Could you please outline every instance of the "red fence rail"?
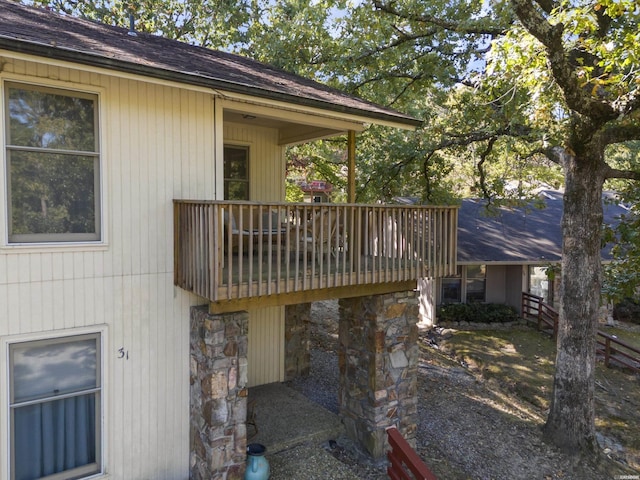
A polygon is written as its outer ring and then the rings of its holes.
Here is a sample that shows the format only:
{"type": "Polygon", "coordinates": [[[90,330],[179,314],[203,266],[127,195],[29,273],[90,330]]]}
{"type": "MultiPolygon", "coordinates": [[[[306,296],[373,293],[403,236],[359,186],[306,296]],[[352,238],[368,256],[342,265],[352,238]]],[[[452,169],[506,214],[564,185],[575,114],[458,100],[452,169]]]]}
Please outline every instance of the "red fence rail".
{"type": "Polygon", "coordinates": [[[386,430],[391,448],[387,455],[390,463],[387,469],[387,474],[390,479],[395,480],[437,480],[436,477],[422,460],[395,427],[391,427],[386,430]]]}

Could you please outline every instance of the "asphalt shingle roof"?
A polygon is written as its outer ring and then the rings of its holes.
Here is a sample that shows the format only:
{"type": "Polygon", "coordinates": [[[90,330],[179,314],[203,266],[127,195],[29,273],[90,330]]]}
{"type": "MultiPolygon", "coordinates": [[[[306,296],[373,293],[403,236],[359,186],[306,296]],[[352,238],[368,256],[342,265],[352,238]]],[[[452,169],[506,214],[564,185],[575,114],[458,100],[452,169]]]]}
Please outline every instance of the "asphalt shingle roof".
{"type": "MultiPolygon", "coordinates": [[[[486,207],[486,201],[467,199],[463,200],[458,216],[458,261],[465,263],[538,263],[557,262],[561,261],[562,241],[561,222],[563,211],[563,196],[561,192],[553,191],[542,191],[540,197],[546,206],[542,209],[532,203],[520,208],[499,208],[490,214],[486,207]]],[[[624,207],[608,202],[604,202],[604,224],[613,225],[618,223],[621,215],[629,213],[624,207]]],[[[611,258],[609,245],[602,249],[602,258],[606,260],[611,258]]]]}
{"type": "Polygon", "coordinates": [[[238,55],[191,45],[157,36],[138,32],[135,36],[129,35],[127,29],[105,25],[87,20],[58,14],[44,9],[25,6],[12,1],[0,0],[0,49],[4,49],[48,57],[207,87],[361,116],[373,120],[386,121],[408,126],[417,126],[422,122],[410,116],[391,109],[374,104],[316,82],[238,55]]]}

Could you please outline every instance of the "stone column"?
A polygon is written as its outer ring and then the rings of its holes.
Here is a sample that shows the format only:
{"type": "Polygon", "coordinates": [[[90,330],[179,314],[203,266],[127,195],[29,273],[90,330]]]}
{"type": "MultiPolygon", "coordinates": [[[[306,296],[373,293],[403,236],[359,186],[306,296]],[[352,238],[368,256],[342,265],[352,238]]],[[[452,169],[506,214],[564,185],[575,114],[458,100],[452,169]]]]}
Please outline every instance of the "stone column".
{"type": "Polygon", "coordinates": [[[394,425],[414,448],[417,425],[417,367],[419,354],[417,321],[418,315],[418,304],[415,292],[396,293],[340,300],[339,362],[340,374],[339,396],[340,412],[348,435],[359,447],[376,460],[384,459],[387,449],[386,428],[394,425]]]}
{"type": "Polygon", "coordinates": [[[299,377],[308,376],[310,371],[310,333],[311,311],[311,303],[302,303],[304,304],[289,305],[285,307],[285,380],[287,381],[299,377]]]}
{"type": "Polygon", "coordinates": [[[222,480],[243,478],[246,456],[247,377],[247,347],[248,315],[245,311],[211,316],[205,307],[193,307],[191,311],[190,358],[190,480],[201,480],[214,478],[222,480]]]}

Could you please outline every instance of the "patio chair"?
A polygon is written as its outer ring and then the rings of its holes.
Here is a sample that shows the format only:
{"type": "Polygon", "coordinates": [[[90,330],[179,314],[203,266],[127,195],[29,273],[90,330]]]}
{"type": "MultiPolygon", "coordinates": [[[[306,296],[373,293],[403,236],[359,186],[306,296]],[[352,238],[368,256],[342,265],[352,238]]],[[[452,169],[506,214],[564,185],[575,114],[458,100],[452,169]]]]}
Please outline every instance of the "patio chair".
{"type": "Polygon", "coordinates": [[[223,232],[223,243],[225,252],[234,252],[238,250],[240,239],[246,236],[248,237],[251,233],[247,230],[239,230],[234,213],[231,209],[225,209],[223,213],[223,223],[224,227],[223,232]],[[230,243],[228,240],[229,231],[232,237],[230,243]]]}
{"type": "Polygon", "coordinates": [[[345,247],[344,236],[344,231],[342,219],[342,211],[339,209],[334,210],[321,210],[317,212],[300,237],[301,244],[306,244],[306,251],[310,253],[313,252],[317,262],[321,261],[325,255],[330,255],[335,258],[339,251],[343,251],[345,247]]]}
{"type": "Polygon", "coordinates": [[[262,211],[256,208],[251,212],[248,208],[243,206],[239,209],[229,209],[225,210],[223,216],[225,233],[225,248],[227,245],[228,231],[230,230],[232,236],[231,243],[232,251],[237,251],[241,240],[243,243],[243,251],[248,253],[248,242],[258,243],[261,239],[263,243],[269,242],[273,243],[278,240],[278,233],[283,239],[288,230],[283,226],[278,211],[262,211]],[[234,210],[239,213],[242,209],[242,224],[239,227],[234,210]]]}

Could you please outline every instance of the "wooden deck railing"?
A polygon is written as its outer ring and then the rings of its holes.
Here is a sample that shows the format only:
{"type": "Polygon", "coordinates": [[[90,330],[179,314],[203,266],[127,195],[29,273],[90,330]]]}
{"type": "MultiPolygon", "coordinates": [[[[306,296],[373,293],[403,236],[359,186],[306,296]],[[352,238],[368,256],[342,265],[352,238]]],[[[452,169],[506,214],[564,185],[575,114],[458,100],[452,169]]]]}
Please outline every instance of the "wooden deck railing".
{"type": "MultiPolygon", "coordinates": [[[[640,349],[630,345],[614,336],[598,330],[596,334],[596,353],[604,359],[605,366],[609,366],[614,365],[620,367],[628,368],[640,374],[640,349]]],[[[523,292],[522,295],[522,313],[524,318],[538,318],[538,330],[547,330],[552,329],[554,338],[557,334],[558,328],[559,313],[554,309],[544,302],[542,297],[523,292]]]]}
{"type": "Polygon", "coordinates": [[[640,349],[637,348],[621,340],[616,337],[598,330],[597,341],[597,353],[603,357],[605,365],[608,367],[612,365],[630,369],[637,373],[640,373],[640,349]]]}
{"type": "Polygon", "coordinates": [[[395,206],[339,204],[304,204],[174,200],[175,284],[214,302],[322,289],[409,281],[428,276],[434,277],[454,274],[456,266],[457,207],[395,206]]]}
{"type": "Polygon", "coordinates": [[[550,332],[554,338],[557,336],[558,322],[559,315],[558,311],[544,301],[543,297],[524,292],[522,294],[522,314],[524,318],[533,318],[537,319],[537,326],[538,330],[550,332]]]}
{"type": "Polygon", "coordinates": [[[387,469],[387,474],[390,479],[395,480],[437,480],[436,477],[395,427],[391,427],[386,430],[391,450],[387,453],[387,457],[390,463],[387,469]]]}

